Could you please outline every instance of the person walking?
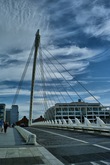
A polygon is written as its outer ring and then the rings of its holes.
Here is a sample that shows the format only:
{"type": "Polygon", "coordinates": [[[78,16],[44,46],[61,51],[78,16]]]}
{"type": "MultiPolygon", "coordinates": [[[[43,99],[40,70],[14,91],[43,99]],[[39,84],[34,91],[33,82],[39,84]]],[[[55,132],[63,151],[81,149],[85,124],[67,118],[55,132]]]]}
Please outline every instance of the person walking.
{"type": "Polygon", "coordinates": [[[4,132],[6,133],[7,132],[7,128],[8,126],[7,122],[4,122],[4,132]]]}

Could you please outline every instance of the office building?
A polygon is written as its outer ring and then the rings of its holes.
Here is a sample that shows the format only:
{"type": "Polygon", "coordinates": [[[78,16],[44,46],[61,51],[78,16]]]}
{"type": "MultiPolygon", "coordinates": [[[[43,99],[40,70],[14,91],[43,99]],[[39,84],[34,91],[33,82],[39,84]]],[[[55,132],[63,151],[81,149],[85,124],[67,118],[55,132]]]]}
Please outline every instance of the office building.
{"type": "Polygon", "coordinates": [[[6,107],[6,119],[7,123],[11,124],[10,123],[10,109],[7,109],[6,107]]]}
{"type": "Polygon", "coordinates": [[[18,121],[19,117],[18,105],[12,105],[11,109],[10,110],[10,125],[14,124],[18,121]]]}
{"type": "Polygon", "coordinates": [[[6,120],[10,125],[15,124],[17,124],[15,123],[19,120],[19,116],[18,105],[12,105],[11,109],[6,109],[6,120]]]}
{"type": "Polygon", "coordinates": [[[6,119],[6,105],[4,104],[0,104],[0,125],[4,124],[3,123],[6,119]]]}
{"type": "Polygon", "coordinates": [[[88,118],[91,122],[95,122],[96,120],[97,115],[99,117],[103,120],[105,120],[109,118],[110,116],[109,112],[106,109],[106,107],[103,107],[99,104],[101,103],[92,103],[82,102],[79,98],[78,102],[64,103],[58,103],[54,105],[56,106],[51,107],[45,112],[44,117],[46,120],[65,119],[67,122],[69,118],[72,119],[73,122],[75,122],[75,118],[77,118],[82,122],[84,122],[84,117],[88,118]]]}

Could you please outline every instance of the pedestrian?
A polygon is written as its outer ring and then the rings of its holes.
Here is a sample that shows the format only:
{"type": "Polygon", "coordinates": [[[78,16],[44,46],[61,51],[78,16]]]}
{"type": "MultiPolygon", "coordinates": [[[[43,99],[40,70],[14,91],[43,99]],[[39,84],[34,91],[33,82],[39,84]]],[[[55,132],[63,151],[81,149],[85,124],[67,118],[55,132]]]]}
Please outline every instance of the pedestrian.
{"type": "Polygon", "coordinates": [[[6,133],[7,132],[7,128],[8,126],[7,122],[4,122],[4,132],[6,133]]]}

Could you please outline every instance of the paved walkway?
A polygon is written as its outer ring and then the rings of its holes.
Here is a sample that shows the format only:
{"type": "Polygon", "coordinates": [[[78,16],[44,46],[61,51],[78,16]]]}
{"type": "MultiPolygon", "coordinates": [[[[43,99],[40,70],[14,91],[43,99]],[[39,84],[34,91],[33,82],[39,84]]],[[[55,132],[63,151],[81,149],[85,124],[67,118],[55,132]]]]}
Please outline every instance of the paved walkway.
{"type": "Polygon", "coordinates": [[[21,136],[17,131],[15,128],[8,128],[7,131],[7,133],[1,133],[0,131],[0,165],[63,165],[63,163],[61,162],[56,158],[47,150],[45,148],[38,144],[34,145],[26,145],[25,142],[21,136]]]}

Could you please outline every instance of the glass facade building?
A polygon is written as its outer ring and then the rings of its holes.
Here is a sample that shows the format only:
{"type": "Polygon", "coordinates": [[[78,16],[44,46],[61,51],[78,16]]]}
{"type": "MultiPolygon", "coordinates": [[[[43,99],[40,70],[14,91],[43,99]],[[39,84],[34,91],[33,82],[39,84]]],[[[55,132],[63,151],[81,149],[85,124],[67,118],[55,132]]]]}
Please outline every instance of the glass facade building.
{"type": "Polygon", "coordinates": [[[4,121],[6,120],[6,105],[4,104],[0,104],[0,126],[2,126],[4,121]]]}
{"type": "Polygon", "coordinates": [[[19,116],[18,105],[12,105],[12,108],[10,110],[10,125],[14,124],[19,120],[19,116]]]}
{"type": "Polygon", "coordinates": [[[54,104],[56,105],[50,108],[45,112],[44,116],[46,120],[65,119],[67,122],[69,118],[74,122],[75,122],[75,118],[78,118],[83,124],[84,120],[84,117],[88,118],[91,122],[95,122],[96,121],[96,117],[99,117],[104,120],[108,119],[110,116],[109,112],[106,109],[106,107],[103,107],[99,104],[101,103],[89,103],[83,102],[80,100],[77,101],[79,102],[65,103],[60,103],[54,104]]]}

